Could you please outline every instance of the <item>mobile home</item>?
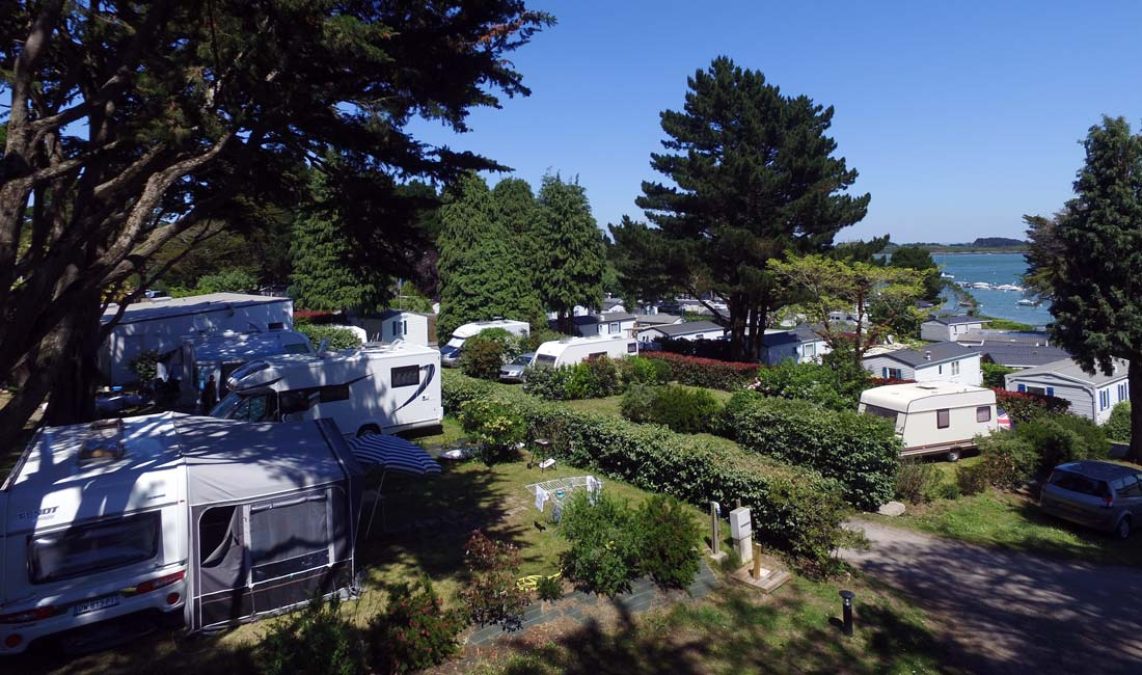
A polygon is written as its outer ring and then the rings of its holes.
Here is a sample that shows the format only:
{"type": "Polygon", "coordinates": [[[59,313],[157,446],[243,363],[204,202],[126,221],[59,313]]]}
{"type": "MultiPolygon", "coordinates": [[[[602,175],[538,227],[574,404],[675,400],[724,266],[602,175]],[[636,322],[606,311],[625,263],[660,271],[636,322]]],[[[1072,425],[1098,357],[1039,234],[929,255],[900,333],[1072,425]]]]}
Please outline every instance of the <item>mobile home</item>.
{"type": "Polygon", "coordinates": [[[250,620],[295,606],[315,596],[351,589],[355,575],[354,542],[360,508],[361,470],[335,425],[327,421],[277,425],[253,425],[211,418],[170,413],[45,429],[36,434],[0,490],[0,654],[20,653],[39,638],[58,635],[76,647],[97,646],[117,620],[142,615],[179,617],[191,631],[250,620]]]}
{"type": "Polygon", "coordinates": [[[615,360],[638,354],[638,343],[634,338],[618,336],[596,336],[594,337],[570,337],[541,344],[537,350],[533,364],[537,366],[558,367],[574,365],[590,358],[605,356],[615,360]]]}
{"type": "Polygon", "coordinates": [[[211,375],[215,377],[217,402],[228,393],[226,382],[232,372],[242,365],[256,358],[282,354],[305,354],[313,351],[309,338],[303,334],[289,329],[253,333],[239,333],[228,331],[218,334],[203,334],[185,337],[181,347],[164,355],[160,366],[167,376],[179,382],[180,386],[179,404],[196,404],[211,375]]]}
{"type": "Polygon", "coordinates": [[[293,327],[293,303],[289,298],[226,293],[213,293],[204,295],[179,298],[158,298],[136,302],[121,310],[118,305],[109,305],[100,322],[106,325],[117,319],[101,349],[98,360],[99,369],[113,386],[134,383],[137,378],[132,368],[132,361],[145,352],[152,351],[161,354],[180,347],[185,336],[196,332],[247,331],[269,331],[293,327]]]}
{"type": "Polygon", "coordinates": [[[463,324],[456,329],[449,340],[440,350],[442,364],[448,366],[454,366],[458,364],[464,342],[469,338],[486,330],[498,328],[503,329],[513,335],[525,337],[530,334],[530,326],[527,322],[511,320],[498,319],[490,321],[482,321],[463,324]]]}
{"type": "Polygon", "coordinates": [[[230,392],[210,414],[217,417],[253,421],[276,421],[329,418],[346,434],[391,433],[440,426],[443,416],[440,379],[440,353],[431,348],[403,343],[370,346],[334,353],[278,355],[252,361],[232,373],[227,383],[230,392]]]}
{"type": "Polygon", "coordinates": [[[903,443],[902,456],[945,454],[949,460],[956,461],[963,450],[974,448],[976,436],[990,434],[998,428],[995,393],[991,389],[947,382],[929,382],[889,385],[868,389],[861,396],[859,409],[861,413],[890,419],[903,443]]]}

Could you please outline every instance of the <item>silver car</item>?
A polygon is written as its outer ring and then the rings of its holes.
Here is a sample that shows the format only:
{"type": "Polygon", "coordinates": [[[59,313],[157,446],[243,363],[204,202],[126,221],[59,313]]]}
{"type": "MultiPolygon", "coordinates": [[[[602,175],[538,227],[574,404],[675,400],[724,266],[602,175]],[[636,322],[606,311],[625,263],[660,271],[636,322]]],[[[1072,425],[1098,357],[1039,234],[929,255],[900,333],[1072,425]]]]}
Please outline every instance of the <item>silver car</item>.
{"type": "Polygon", "coordinates": [[[526,353],[517,357],[510,362],[502,366],[499,373],[499,380],[507,382],[524,382],[526,370],[532,363],[536,353],[526,353]]]}
{"type": "Polygon", "coordinates": [[[1142,469],[1108,462],[1085,460],[1056,466],[1041,491],[1040,506],[1045,513],[1079,524],[1115,534],[1120,539],[1128,539],[1136,522],[1142,524],[1142,469]]]}

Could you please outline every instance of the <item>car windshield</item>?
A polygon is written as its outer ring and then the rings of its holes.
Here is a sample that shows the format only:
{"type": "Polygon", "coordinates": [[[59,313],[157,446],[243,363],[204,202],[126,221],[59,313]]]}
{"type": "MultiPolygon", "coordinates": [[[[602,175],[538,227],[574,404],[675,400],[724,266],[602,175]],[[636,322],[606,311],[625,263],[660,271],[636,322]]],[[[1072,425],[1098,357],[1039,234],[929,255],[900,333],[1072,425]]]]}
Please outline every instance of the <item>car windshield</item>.
{"type": "Polygon", "coordinates": [[[211,416],[227,419],[241,420],[250,422],[271,421],[276,421],[277,415],[277,395],[273,392],[250,394],[240,394],[236,392],[230,392],[211,412],[211,416]]]}
{"type": "Polygon", "coordinates": [[[1049,483],[1062,489],[1087,495],[1099,497],[1109,497],[1108,485],[1105,481],[1093,479],[1074,472],[1063,470],[1055,470],[1050,477],[1049,483]]]}
{"type": "Polygon", "coordinates": [[[445,347],[450,347],[454,349],[460,349],[462,346],[465,340],[464,338],[453,337],[446,343],[445,347]]]}
{"type": "Polygon", "coordinates": [[[534,356],[533,354],[526,354],[518,357],[512,362],[515,366],[516,365],[526,366],[530,364],[534,356]]]}

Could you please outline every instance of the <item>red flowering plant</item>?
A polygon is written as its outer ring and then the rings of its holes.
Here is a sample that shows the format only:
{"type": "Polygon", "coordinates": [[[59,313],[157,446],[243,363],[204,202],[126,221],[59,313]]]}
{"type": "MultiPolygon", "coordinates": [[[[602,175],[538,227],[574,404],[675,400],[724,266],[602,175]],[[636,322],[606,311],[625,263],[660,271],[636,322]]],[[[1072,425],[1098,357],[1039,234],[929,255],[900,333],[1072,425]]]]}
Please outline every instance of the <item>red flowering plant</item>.
{"type": "Polygon", "coordinates": [[[521,626],[523,613],[530,599],[528,592],[519,588],[517,582],[521,557],[518,547],[490,538],[478,530],[472,533],[466,545],[465,561],[470,575],[470,580],[460,593],[468,608],[469,618],[478,625],[500,624],[505,630],[518,630],[521,626]]]}

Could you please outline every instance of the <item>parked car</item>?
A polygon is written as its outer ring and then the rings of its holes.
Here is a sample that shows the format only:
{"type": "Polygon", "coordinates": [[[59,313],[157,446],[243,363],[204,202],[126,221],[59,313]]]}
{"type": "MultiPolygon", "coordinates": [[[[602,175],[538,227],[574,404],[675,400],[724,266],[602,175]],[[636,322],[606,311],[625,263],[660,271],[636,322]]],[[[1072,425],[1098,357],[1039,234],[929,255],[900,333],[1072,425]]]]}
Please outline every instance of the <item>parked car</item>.
{"type": "Polygon", "coordinates": [[[536,353],[526,353],[517,357],[509,363],[503,365],[499,372],[499,380],[507,382],[523,382],[525,378],[525,371],[532,363],[536,353]]]}
{"type": "Polygon", "coordinates": [[[1052,472],[1040,494],[1040,507],[1046,513],[1079,524],[1115,534],[1120,539],[1128,539],[1136,522],[1142,524],[1142,469],[1103,461],[1084,460],[1059,465],[1052,472]]]}

